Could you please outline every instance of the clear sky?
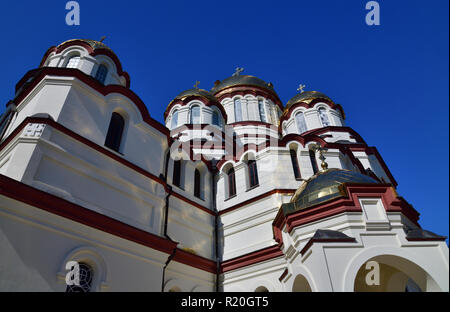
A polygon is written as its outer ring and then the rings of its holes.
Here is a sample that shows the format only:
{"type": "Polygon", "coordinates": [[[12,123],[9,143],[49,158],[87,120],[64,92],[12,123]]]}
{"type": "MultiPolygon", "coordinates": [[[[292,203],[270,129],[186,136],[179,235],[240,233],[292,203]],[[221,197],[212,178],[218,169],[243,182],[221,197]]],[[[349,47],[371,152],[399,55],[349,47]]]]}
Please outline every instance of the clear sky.
{"type": "Polygon", "coordinates": [[[244,0],[212,1],[139,1],[135,0],[121,1],[78,1],[81,8],[81,26],[66,26],[65,0],[27,1],[16,0],[1,3],[0,15],[1,43],[0,56],[2,71],[0,78],[0,113],[4,111],[4,104],[14,96],[14,85],[28,70],[38,67],[42,57],[49,47],[74,38],[98,39],[107,35],[105,42],[119,56],[124,69],[131,75],[131,88],[146,104],[152,117],[162,122],[165,107],[181,91],[192,88],[196,80],[201,81],[200,88],[210,89],[215,81],[224,79],[232,74],[237,66],[246,68],[243,74],[254,75],[273,84],[281,100],[285,103],[294,96],[299,83],[307,85],[306,90],[321,91],[343,106],[347,116],[346,123],[362,136],[370,146],[376,146],[399,184],[398,192],[420,212],[422,227],[445,236],[449,235],[449,43],[449,0],[380,0],[381,26],[367,26],[365,22],[367,0],[345,0],[248,1],[244,0]]]}

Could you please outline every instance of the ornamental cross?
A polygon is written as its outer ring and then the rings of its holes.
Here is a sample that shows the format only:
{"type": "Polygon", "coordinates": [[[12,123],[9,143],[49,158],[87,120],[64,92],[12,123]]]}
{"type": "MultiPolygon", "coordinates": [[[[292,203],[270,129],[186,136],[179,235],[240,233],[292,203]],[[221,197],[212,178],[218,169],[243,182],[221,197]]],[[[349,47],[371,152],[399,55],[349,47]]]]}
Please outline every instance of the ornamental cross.
{"type": "Polygon", "coordinates": [[[103,42],[106,38],[106,36],[102,36],[100,40],[100,42],[102,42],[103,44],[103,42]]]}
{"type": "Polygon", "coordinates": [[[198,81],[197,80],[194,86],[195,89],[198,89],[198,85],[201,83],[198,81]]]}
{"type": "Polygon", "coordinates": [[[300,84],[298,89],[296,90],[299,91],[301,93],[305,92],[304,91],[304,88],[307,86],[305,85],[300,84]]]}
{"type": "Polygon", "coordinates": [[[244,68],[237,67],[235,73],[231,76],[239,76],[241,72],[245,71],[244,70],[244,68]]]}

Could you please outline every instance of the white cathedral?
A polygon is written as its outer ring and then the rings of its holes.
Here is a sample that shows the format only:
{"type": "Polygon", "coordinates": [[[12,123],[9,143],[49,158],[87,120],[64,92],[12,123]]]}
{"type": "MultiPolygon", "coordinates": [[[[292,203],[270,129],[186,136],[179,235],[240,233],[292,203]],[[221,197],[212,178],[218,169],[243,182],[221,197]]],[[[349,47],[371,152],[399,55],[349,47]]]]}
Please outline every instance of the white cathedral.
{"type": "Polygon", "coordinates": [[[0,119],[0,291],[112,292],[119,291],[169,292],[258,292],[449,291],[449,250],[444,237],[421,228],[417,210],[396,192],[397,183],[376,148],[367,144],[357,132],[345,125],[344,109],[323,93],[302,90],[285,104],[280,101],[273,84],[243,73],[240,67],[231,77],[215,82],[210,92],[196,87],[178,94],[167,106],[162,124],[152,118],[145,104],[130,88],[130,79],[114,52],[102,42],[91,40],[70,40],[48,50],[37,69],[30,70],[17,84],[15,96],[0,119]],[[79,265],[79,284],[67,283],[73,261],[79,265]]]}

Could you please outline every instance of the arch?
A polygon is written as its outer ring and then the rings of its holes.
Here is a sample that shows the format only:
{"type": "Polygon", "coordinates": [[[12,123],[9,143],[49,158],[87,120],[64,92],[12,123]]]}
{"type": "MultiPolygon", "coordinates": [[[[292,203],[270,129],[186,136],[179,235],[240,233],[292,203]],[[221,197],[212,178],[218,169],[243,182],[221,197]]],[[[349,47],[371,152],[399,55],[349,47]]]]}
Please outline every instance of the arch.
{"type": "Polygon", "coordinates": [[[320,106],[320,104],[317,108],[318,115],[322,125],[324,127],[332,126],[330,119],[329,113],[328,109],[324,106],[320,106]]]}
{"type": "MultiPolygon", "coordinates": [[[[391,271],[386,283],[377,290],[380,291],[391,291],[399,288],[399,285],[410,285],[409,278],[424,291],[448,291],[448,272],[445,274],[439,271],[438,267],[426,261],[427,257],[420,257],[409,251],[393,247],[381,246],[363,250],[357,255],[353,259],[347,266],[344,272],[343,287],[343,291],[347,292],[351,291],[355,291],[355,283],[360,272],[361,268],[365,268],[366,263],[373,260],[381,264],[391,271]],[[408,278],[401,283],[394,279],[400,277],[405,278],[405,274],[408,278]],[[393,275],[399,272],[402,274],[393,275]]],[[[383,281],[380,274],[380,285],[383,281]]],[[[382,266],[379,271],[383,270],[382,266]]],[[[368,270],[363,273],[368,273],[368,270]]]]}
{"type": "Polygon", "coordinates": [[[121,114],[117,112],[113,112],[111,117],[107,134],[105,142],[105,146],[117,152],[120,152],[121,145],[125,128],[125,118],[121,114]]]}
{"type": "Polygon", "coordinates": [[[180,286],[180,282],[176,279],[171,279],[167,281],[164,286],[164,292],[183,292],[183,290],[180,286]]]}
{"type": "Polygon", "coordinates": [[[177,109],[175,109],[171,115],[171,129],[175,129],[178,125],[178,116],[179,110],[177,109]]]}
{"type": "Polygon", "coordinates": [[[78,68],[79,64],[81,60],[81,56],[78,54],[75,53],[69,57],[66,63],[65,67],[68,68],[78,68]]]}
{"type": "Polygon", "coordinates": [[[298,274],[295,279],[293,283],[292,290],[292,292],[312,292],[312,289],[308,281],[304,275],[300,274],[298,274]]]}
{"type": "Polygon", "coordinates": [[[90,290],[92,292],[99,291],[103,291],[107,289],[107,268],[106,263],[103,257],[98,250],[92,247],[84,246],[83,247],[79,247],[69,252],[64,259],[60,265],[59,271],[57,274],[58,281],[61,283],[66,284],[65,278],[68,272],[66,268],[66,264],[71,261],[75,261],[81,264],[83,263],[89,266],[92,270],[92,280],[90,290]]]}
{"type": "Polygon", "coordinates": [[[307,131],[308,130],[306,122],[306,119],[302,110],[299,110],[299,111],[295,113],[294,117],[298,132],[301,134],[307,131]]]}

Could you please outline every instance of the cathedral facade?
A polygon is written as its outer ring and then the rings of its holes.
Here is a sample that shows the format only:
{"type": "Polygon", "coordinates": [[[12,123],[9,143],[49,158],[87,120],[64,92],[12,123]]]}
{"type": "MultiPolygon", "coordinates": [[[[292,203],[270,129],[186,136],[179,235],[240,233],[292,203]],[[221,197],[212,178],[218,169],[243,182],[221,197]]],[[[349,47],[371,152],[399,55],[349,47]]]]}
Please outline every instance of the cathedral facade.
{"type": "Polygon", "coordinates": [[[37,69],[30,70],[16,85],[16,93],[0,120],[0,291],[120,291],[285,292],[312,291],[316,292],[391,291],[449,291],[449,258],[446,238],[421,228],[417,210],[396,192],[397,183],[376,147],[368,145],[358,133],[345,124],[344,108],[322,92],[300,90],[286,105],[280,101],[273,84],[243,73],[239,67],[231,77],[215,82],[210,92],[196,87],[180,93],[167,106],[163,125],[154,119],[144,103],[130,88],[130,79],[115,53],[102,42],[91,40],[70,40],[48,50],[37,69]]]}

